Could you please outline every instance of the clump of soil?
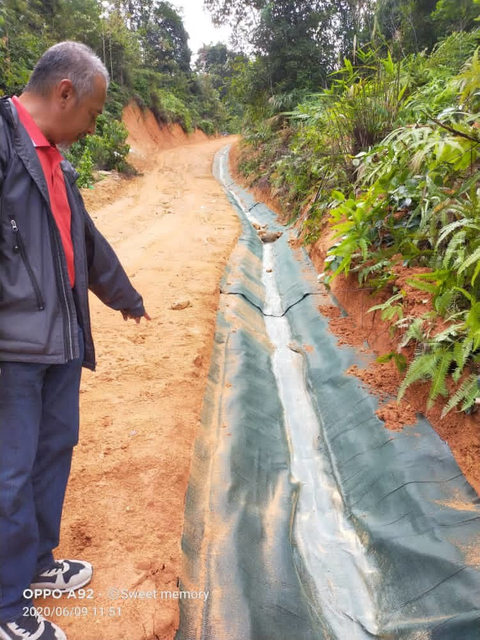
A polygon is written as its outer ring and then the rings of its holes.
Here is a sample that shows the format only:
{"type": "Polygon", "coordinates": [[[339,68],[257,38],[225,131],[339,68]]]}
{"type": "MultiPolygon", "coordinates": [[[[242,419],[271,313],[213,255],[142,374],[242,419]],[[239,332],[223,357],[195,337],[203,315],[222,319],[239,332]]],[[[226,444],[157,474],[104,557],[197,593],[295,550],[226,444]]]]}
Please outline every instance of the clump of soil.
{"type": "Polygon", "coordinates": [[[399,402],[392,400],[378,409],[375,413],[383,421],[386,428],[393,431],[402,431],[405,426],[415,424],[417,420],[417,413],[408,403],[403,400],[399,402]]]}
{"type": "Polygon", "coordinates": [[[363,339],[357,328],[356,324],[352,318],[348,316],[342,316],[339,307],[325,305],[317,307],[321,314],[329,318],[329,326],[332,332],[337,338],[338,343],[340,346],[353,345],[359,346],[363,344],[363,339]]]}
{"type": "Polygon", "coordinates": [[[369,368],[365,369],[360,369],[357,365],[353,365],[345,372],[349,375],[353,375],[377,392],[381,398],[388,396],[396,395],[398,388],[398,378],[392,374],[392,370],[388,363],[383,363],[373,362],[369,368]]]}
{"type": "Polygon", "coordinates": [[[349,375],[353,375],[361,381],[378,395],[381,401],[390,400],[377,409],[376,414],[384,423],[386,428],[393,431],[401,431],[405,426],[415,424],[417,420],[417,412],[409,403],[403,400],[399,402],[393,399],[388,399],[397,394],[398,388],[398,377],[394,375],[388,363],[382,363],[374,362],[366,369],[360,369],[357,365],[353,365],[345,372],[349,375]]]}
{"type": "Polygon", "coordinates": [[[327,318],[332,320],[341,318],[341,311],[339,307],[332,305],[320,305],[318,308],[321,314],[327,318]]]}

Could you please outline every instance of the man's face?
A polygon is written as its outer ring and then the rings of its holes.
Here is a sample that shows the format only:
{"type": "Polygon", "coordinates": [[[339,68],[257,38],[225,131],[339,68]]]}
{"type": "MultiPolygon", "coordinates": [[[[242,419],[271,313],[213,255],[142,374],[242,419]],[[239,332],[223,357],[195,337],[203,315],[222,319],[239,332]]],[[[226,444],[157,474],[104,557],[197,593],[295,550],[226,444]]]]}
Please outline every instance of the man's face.
{"type": "Polygon", "coordinates": [[[55,131],[55,143],[64,146],[68,146],[85,136],[93,134],[95,130],[96,118],[102,113],[106,97],[106,83],[102,75],[96,75],[93,91],[87,95],[78,100],[74,90],[69,81],[63,81],[58,94],[55,131]]]}

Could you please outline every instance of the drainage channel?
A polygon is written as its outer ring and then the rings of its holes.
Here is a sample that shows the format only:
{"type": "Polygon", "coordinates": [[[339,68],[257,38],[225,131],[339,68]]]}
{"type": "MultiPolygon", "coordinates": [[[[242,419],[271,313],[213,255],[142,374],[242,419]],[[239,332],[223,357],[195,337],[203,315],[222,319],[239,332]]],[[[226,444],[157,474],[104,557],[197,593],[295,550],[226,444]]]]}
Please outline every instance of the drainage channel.
{"type": "Polygon", "coordinates": [[[240,216],[243,232],[224,275],[212,360],[199,433],[195,446],[186,501],[181,588],[187,591],[209,591],[208,602],[181,601],[180,627],[175,640],[455,640],[480,640],[480,501],[460,471],[450,451],[423,417],[407,432],[388,432],[375,413],[379,402],[355,378],[344,373],[354,364],[361,364],[361,357],[352,349],[338,347],[316,305],[330,303],[319,292],[315,273],[304,252],[295,256],[274,214],[233,183],[228,172],[228,150],[217,155],[215,172],[240,216]],[[267,224],[284,235],[274,243],[262,244],[253,228],[267,224]]]}
{"type": "MultiPolygon", "coordinates": [[[[354,640],[363,640],[375,633],[374,605],[371,589],[365,579],[373,580],[376,570],[370,563],[356,532],[345,515],[343,502],[335,482],[329,461],[324,451],[319,451],[317,445],[321,426],[308,390],[302,350],[296,351],[293,341],[288,319],[283,313],[283,307],[276,280],[276,261],[272,243],[263,244],[263,282],[265,289],[265,303],[264,312],[267,334],[274,348],[273,369],[284,414],[291,454],[291,473],[301,487],[296,508],[293,534],[306,571],[314,584],[324,617],[337,638],[350,638],[354,640]],[[358,610],[362,612],[360,624],[356,619],[358,610]]],[[[250,221],[258,224],[254,217],[242,207],[250,221]]]]}
{"type": "MultiPolygon", "coordinates": [[[[293,534],[304,569],[314,585],[323,616],[336,637],[366,640],[376,633],[372,585],[376,571],[365,554],[365,550],[356,532],[346,516],[343,501],[336,485],[329,460],[324,450],[319,450],[317,443],[322,429],[308,388],[302,351],[294,346],[289,323],[277,284],[276,258],[273,243],[264,243],[263,247],[262,266],[262,280],[265,290],[263,313],[268,337],[274,348],[273,369],[283,410],[291,456],[291,474],[300,485],[299,497],[296,505],[293,534]],[[362,619],[357,621],[357,611],[362,611],[362,619]]],[[[247,208],[226,183],[225,161],[220,163],[219,179],[253,227],[261,227],[261,223],[253,214],[256,204],[247,208]]]]}

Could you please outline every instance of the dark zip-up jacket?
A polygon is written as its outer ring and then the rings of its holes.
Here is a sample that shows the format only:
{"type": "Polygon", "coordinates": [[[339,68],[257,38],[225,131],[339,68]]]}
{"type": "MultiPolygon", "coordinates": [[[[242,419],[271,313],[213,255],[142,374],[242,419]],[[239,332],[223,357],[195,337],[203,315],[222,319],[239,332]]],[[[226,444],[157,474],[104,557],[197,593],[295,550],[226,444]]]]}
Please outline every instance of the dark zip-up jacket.
{"type": "Polygon", "coordinates": [[[86,210],[76,182],[78,174],[68,161],[61,162],[71,213],[71,231],[75,257],[75,287],[71,289],[61,238],[52,213],[46,180],[34,146],[28,134],[19,121],[16,110],[9,98],[1,98],[0,103],[0,361],[60,364],[80,356],[78,340],[78,323],[82,327],[85,339],[84,367],[95,369],[95,355],[90,322],[88,290],[93,291],[106,305],[116,310],[128,310],[132,316],[141,317],[145,314],[142,298],[131,284],[113,249],[97,229],[86,210]]]}

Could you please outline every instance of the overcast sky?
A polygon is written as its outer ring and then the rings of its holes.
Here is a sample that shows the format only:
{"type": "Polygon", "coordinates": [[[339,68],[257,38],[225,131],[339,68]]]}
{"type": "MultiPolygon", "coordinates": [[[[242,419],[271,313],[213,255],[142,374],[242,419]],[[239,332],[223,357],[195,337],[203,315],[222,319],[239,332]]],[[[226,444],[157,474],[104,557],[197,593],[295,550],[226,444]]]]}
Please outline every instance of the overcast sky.
{"type": "Polygon", "coordinates": [[[203,9],[203,0],[172,0],[172,4],[182,10],[186,30],[189,35],[189,46],[195,57],[199,48],[204,44],[208,44],[220,42],[228,43],[228,39],[230,34],[230,29],[227,27],[215,28],[211,20],[210,13],[203,9]]]}

